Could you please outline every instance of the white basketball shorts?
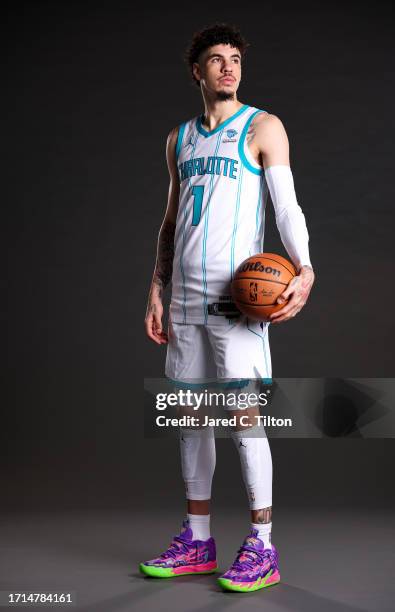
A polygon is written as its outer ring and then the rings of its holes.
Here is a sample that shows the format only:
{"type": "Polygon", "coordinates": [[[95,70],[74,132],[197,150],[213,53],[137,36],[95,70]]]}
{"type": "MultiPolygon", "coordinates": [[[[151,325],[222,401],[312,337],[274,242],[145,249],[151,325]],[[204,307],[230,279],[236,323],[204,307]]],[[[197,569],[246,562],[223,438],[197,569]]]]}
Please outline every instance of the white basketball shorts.
{"type": "Polygon", "coordinates": [[[165,375],[175,383],[192,387],[211,383],[226,382],[230,385],[238,382],[270,382],[272,374],[271,361],[268,332],[270,323],[254,321],[243,315],[225,325],[221,324],[207,326],[203,324],[185,324],[173,322],[170,317],[168,329],[169,340],[167,348],[165,375]]]}

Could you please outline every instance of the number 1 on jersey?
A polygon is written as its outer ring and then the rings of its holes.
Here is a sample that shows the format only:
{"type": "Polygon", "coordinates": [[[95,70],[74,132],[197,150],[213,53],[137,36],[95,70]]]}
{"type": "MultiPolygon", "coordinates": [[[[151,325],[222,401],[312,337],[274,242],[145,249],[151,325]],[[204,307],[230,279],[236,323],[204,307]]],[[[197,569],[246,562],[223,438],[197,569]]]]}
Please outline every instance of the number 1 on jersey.
{"type": "Polygon", "coordinates": [[[204,186],[192,186],[192,193],[194,197],[193,204],[193,209],[192,226],[198,226],[201,216],[202,204],[203,202],[204,186]]]}

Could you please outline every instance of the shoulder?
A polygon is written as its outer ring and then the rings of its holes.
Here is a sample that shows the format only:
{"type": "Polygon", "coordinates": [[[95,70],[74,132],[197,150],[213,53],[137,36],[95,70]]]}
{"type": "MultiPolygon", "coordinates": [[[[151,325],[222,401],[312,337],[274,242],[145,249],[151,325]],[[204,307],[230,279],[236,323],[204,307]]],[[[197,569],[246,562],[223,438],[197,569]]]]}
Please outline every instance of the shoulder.
{"type": "Polygon", "coordinates": [[[170,175],[175,179],[177,175],[177,159],[178,155],[177,148],[178,138],[180,131],[180,126],[176,126],[170,130],[167,137],[166,148],[166,155],[168,168],[170,175]]]}
{"type": "Polygon", "coordinates": [[[176,158],[176,153],[179,131],[180,133],[180,126],[176,126],[172,128],[168,134],[166,144],[166,152],[168,159],[175,160],[176,158]]]}
{"type": "Polygon", "coordinates": [[[264,111],[256,114],[251,124],[255,127],[256,131],[270,133],[280,132],[285,130],[283,123],[277,115],[264,111]]]}
{"type": "Polygon", "coordinates": [[[264,152],[270,150],[274,147],[277,148],[281,146],[285,148],[289,146],[287,134],[284,126],[280,118],[276,115],[265,112],[257,114],[251,124],[250,128],[249,139],[254,141],[259,151],[264,152]]]}
{"type": "Polygon", "coordinates": [[[175,146],[177,141],[179,132],[180,126],[176,125],[178,126],[173,127],[168,134],[167,139],[167,145],[168,147],[173,145],[175,146]]]}
{"type": "Polygon", "coordinates": [[[195,120],[193,118],[192,120],[188,120],[179,124],[170,130],[167,137],[167,149],[171,149],[175,150],[181,143],[187,130],[189,125],[195,120]]]}

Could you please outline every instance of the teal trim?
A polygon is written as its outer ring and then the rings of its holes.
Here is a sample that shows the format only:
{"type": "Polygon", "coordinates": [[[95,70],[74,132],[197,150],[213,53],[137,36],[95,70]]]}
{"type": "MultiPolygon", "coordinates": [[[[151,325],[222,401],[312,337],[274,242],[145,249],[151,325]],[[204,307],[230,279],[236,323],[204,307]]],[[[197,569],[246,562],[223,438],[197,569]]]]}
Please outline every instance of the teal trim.
{"type": "Polygon", "coordinates": [[[249,320],[247,316],[247,322],[246,320],[247,325],[247,329],[252,333],[258,336],[262,341],[262,345],[265,363],[265,368],[267,373],[269,371],[267,355],[266,349],[266,345],[265,341],[267,337],[269,326],[268,324],[266,327],[266,332],[262,335],[249,328],[249,320]]]}
{"type": "Polygon", "coordinates": [[[241,380],[236,380],[224,383],[218,383],[219,388],[229,389],[236,388],[243,388],[249,385],[250,381],[250,379],[239,379],[241,380]]]}
{"type": "Polygon", "coordinates": [[[258,175],[262,175],[265,171],[263,169],[259,169],[253,166],[248,160],[244,152],[244,144],[248,129],[252,121],[256,115],[263,112],[268,112],[266,111],[258,109],[248,118],[244,127],[241,135],[239,139],[238,150],[239,156],[244,166],[250,171],[254,174],[258,175]]]}
{"type": "Polygon", "coordinates": [[[203,128],[202,123],[202,114],[197,118],[196,125],[197,129],[201,135],[207,138],[211,136],[219,131],[224,129],[229,123],[235,119],[243,113],[249,108],[249,105],[243,105],[238,111],[226,120],[217,126],[214,130],[208,131],[203,128]]]}
{"type": "MultiPolygon", "coordinates": [[[[213,185],[214,175],[211,175],[210,179],[209,192],[206,206],[203,214],[205,218],[203,242],[202,261],[203,289],[203,308],[205,320],[205,324],[207,325],[208,319],[207,296],[207,289],[206,266],[206,247],[207,243],[208,227],[209,211],[212,193],[213,189],[213,185]]],[[[214,156],[216,156],[219,148],[223,132],[222,129],[217,138],[217,141],[214,156]]]]}
{"type": "Polygon", "coordinates": [[[182,389],[206,389],[207,387],[211,387],[218,386],[216,382],[194,383],[189,383],[170,378],[171,377],[166,376],[167,379],[176,386],[182,389]]]}
{"type": "MultiPolygon", "coordinates": [[[[177,387],[183,389],[198,389],[217,388],[222,389],[243,388],[249,385],[250,379],[233,380],[226,382],[221,382],[220,380],[203,382],[201,383],[190,383],[171,378],[166,376],[167,380],[173,384],[177,387]]],[[[265,378],[260,380],[267,384],[271,384],[271,379],[265,378]]]]}
{"type": "Polygon", "coordinates": [[[268,188],[266,180],[263,174],[264,182],[263,203],[264,203],[263,212],[263,218],[262,237],[262,241],[260,251],[264,253],[264,241],[265,231],[266,213],[266,209],[268,193],[268,188]]]}
{"type": "MultiPolygon", "coordinates": [[[[182,278],[183,296],[183,302],[182,306],[183,310],[183,323],[186,324],[186,291],[185,274],[183,264],[183,258],[185,246],[186,234],[186,229],[188,213],[187,206],[187,202],[186,200],[184,207],[183,239],[182,246],[180,257],[180,265],[182,278]]],[[[193,160],[194,155],[196,147],[199,137],[197,136],[195,140],[194,144],[192,148],[190,160],[193,160]]],[[[191,184],[191,180],[189,178],[189,188],[192,188],[191,184]]]]}
{"type": "MultiPolygon", "coordinates": [[[[259,235],[259,231],[262,226],[264,231],[265,208],[263,208],[263,219],[259,219],[260,208],[261,210],[263,186],[265,179],[264,173],[263,172],[260,178],[260,183],[259,192],[256,211],[256,228],[254,236],[253,244],[254,244],[255,253],[259,252],[263,252],[263,245],[259,245],[257,252],[255,244],[259,235]]],[[[249,252],[249,256],[252,255],[250,246],[249,252]]]]}
{"type": "Polygon", "coordinates": [[[239,179],[237,195],[236,202],[236,207],[234,219],[234,224],[232,233],[231,250],[231,281],[233,280],[234,272],[234,256],[236,236],[238,219],[240,204],[241,187],[242,183],[243,171],[243,166],[241,166],[239,175],[239,179]]]}
{"type": "Polygon", "coordinates": [[[266,370],[268,372],[269,370],[267,354],[266,341],[268,330],[269,325],[268,327],[267,325],[266,333],[263,339],[262,338],[264,354],[266,370]]]}
{"type": "Polygon", "coordinates": [[[260,179],[260,183],[258,199],[256,213],[256,230],[254,238],[254,242],[256,241],[259,231],[259,229],[261,225],[261,221],[259,218],[259,214],[261,206],[262,200],[263,182],[265,179],[264,175],[262,172],[260,179]]]}
{"type": "Polygon", "coordinates": [[[178,159],[180,152],[183,140],[185,130],[186,126],[186,122],[180,125],[177,140],[175,153],[176,155],[176,159],[178,162],[178,159]]]}

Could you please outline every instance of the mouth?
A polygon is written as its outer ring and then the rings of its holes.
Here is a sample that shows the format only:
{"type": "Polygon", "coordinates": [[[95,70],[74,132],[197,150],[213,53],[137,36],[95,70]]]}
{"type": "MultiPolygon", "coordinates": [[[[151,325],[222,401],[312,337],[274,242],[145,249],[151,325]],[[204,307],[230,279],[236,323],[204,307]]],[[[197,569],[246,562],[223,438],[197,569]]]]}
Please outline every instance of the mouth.
{"type": "Polygon", "coordinates": [[[225,77],[220,79],[220,82],[226,84],[231,84],[235,82],[235,79],[234,79],[230,77],[225,77]]]}

